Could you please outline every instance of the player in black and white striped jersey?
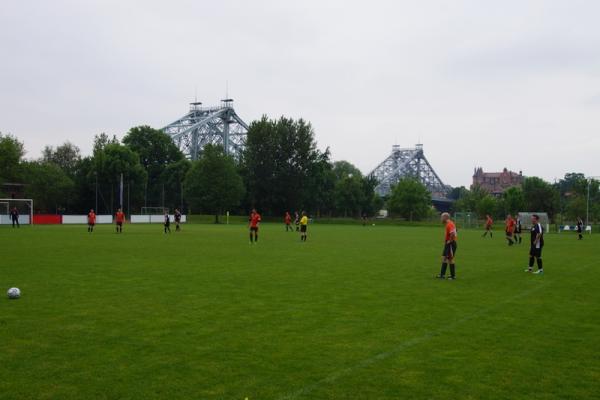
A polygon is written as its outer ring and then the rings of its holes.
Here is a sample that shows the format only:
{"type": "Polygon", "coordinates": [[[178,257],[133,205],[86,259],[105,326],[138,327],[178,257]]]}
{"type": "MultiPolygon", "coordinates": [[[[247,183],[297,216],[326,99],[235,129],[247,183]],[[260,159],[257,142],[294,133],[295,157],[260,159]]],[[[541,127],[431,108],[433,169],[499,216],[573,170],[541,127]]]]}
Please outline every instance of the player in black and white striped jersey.
{"type": "Polygon", "coordinates": [[[532,272],[535,274],[543,274],[542,251],[544,244],[544,231],[542,226],[539,222],[539,217],[537,214],[533,214],[532,217],[531,237],[530,244],[531,242],[529,257],[529,267],[524,271],[528,272],[532,272]],[[537,261],[538,270],[535,272],[533,272],[534,261],[537,261]]]}

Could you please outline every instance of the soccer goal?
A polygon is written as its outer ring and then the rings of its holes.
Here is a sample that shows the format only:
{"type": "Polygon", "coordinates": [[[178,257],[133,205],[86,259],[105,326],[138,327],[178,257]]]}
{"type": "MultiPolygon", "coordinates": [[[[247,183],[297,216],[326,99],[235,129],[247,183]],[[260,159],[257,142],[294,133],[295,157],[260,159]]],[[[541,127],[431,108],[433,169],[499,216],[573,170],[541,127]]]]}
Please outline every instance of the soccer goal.
{"type": "Polygon", "coordinates": [[[454,220],[459,228],[474,228],[478,226],[478,215],[474,212],[456,212],[454,215],[454,220]]]}
{"type": "Polygon", "coordinates": [[[539,216],[539,222],[543,227],[546,233],[549,232],[550,226],[550,220],[547,213],[543,212],[519,212],[518,215],[521,222],[522,228],[529,230],[532,226],[531,217],[535,214],[539,216]]]}
{"type": "Polygon", "coordinates": [[[33,224],[33,199],[22,199],[0,198],[0,224],[12,224],[11,211],[16,209],[19,219],[18,218],[19,224],[33,224]]]}
{"type": "Polygon", "coordinates": [[[141,210],[141,214],[144,215],[163,215],[166,214],[164,213],[169,211],[169,209],[164,207],[142,207],[141,210]]]}

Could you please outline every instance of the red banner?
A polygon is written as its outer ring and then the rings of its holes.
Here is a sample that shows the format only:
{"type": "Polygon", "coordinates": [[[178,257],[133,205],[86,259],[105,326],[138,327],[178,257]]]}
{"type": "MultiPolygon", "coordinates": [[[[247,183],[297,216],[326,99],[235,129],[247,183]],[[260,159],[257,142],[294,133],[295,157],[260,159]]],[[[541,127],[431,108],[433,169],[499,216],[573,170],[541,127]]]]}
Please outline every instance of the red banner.
{"type": "Polygon", "coordinates": [[[61,224],[62,222],[62,216],[60,215],[48,214],[34,214],[33,217],[33,223],[34,225],[39,224],[61,224]]]}

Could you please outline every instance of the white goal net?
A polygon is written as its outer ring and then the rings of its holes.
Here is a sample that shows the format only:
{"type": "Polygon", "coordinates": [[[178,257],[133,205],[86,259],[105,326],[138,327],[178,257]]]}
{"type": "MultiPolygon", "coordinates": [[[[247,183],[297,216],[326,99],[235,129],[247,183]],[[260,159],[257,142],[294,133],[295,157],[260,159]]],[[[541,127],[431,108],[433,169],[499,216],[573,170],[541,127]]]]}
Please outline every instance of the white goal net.
{"type": "Polygon", "coordinates": [[[32,223],[33,219],[33,199],[22,199],[0,198],[0,225],[18,225],[27,225],[32,223]]]}
{"type": "Polygon", "coordinates": [[[519,212],[518,215],[519,219],[520,219],[523,230],[530,230],[532,226],[532,220],[531,222],[532,215],[536,214],[539,218],[539,222],[544,229],[546,233],[549,232],[550,226],[550,220],[547,213],[543,212],[519,212]]]}
{"type": "Polygon", "coordinates": [[[142,207],[141,210],[141,214],[144,215],[163,215],[166,214],[164,213],[169,211],[169,209],[164,207],[142,207]]]}

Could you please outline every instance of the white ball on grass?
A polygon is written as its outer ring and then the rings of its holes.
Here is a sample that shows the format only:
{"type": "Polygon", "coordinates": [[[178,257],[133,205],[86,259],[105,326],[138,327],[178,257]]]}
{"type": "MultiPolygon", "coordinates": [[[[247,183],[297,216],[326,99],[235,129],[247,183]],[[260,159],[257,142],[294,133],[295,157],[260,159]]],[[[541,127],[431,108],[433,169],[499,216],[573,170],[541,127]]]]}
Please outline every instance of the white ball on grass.
{"type": "Polygon", "coordinates": [[[9,289],[8,288],[7,295],[9,299],[16,299],[20,298],[21,294],[21,292],[19,288],[14,287],[9,289]]]}

